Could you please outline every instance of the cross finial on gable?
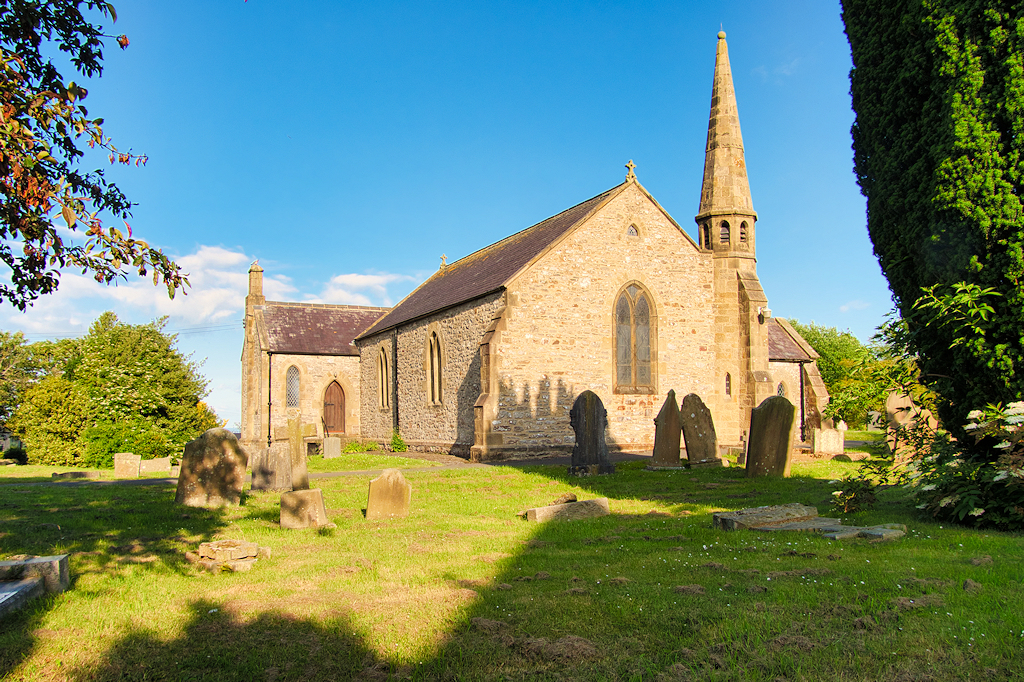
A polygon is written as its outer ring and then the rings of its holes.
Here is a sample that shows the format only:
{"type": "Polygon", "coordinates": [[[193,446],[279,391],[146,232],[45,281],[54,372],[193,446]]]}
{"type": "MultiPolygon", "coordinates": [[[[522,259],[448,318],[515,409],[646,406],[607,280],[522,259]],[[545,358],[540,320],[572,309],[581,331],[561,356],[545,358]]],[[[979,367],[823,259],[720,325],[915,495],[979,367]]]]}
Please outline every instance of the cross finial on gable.
{"type": "Polygon", "coordinates": [[[446,255],[442,253],[441,260],[441,269],[443,269],[447,266],[446,259],[446,255]]]}
{"type": "Polygon", "coordinates": [[[627,177],[626,175],[626,180],[635,180],[636,176],[634,172],[635,167],[636,167],[632,160],[628,160],[630,161],[624,166],[628,169],[627,177]]]}

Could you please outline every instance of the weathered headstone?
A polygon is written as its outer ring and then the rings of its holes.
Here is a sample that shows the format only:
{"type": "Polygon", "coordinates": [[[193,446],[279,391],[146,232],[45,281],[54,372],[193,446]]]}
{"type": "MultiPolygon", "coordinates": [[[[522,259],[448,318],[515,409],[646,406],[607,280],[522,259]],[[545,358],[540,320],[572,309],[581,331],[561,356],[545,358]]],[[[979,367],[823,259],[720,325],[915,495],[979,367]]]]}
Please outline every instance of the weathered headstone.
{"type": "Polygon", "coordinates": [[[288,418],[288,438],[290,458],[291,486],[293,490],[305,490],[309,489],[307,462],[307,450],[304,443],[302,426],[300,418],[288,418]]]}
{"type": "Polygon", "coordinates": [[[398,469],[387,469],[378,477],[370,481],[368,499],[366,511],[366,519],[370,520],[407,517],[410,508],[412,488],[398,469]]]}
{"type": "Polygon", "coordinates": [[[281,497],[280,510],[280,523],[282,528],[293,529],[331,527],[335,526],[328,518],[324,503],[321,489],[304,489],[283,493],[281,497]]]}
{"type": "Polygon", "coordinates": [[[570,423],[575,433],[575,442],[572,453],[571,465],[568,470],[570,475],[604,474],[614,473],[615,466],[611,463],[605,438],[605,432],[607,425],[607,412],[599,396],[590,390],[586,390],[577,397],[570,411],[570,423]]]}
{"type": "Polygon", "coordinates": [[[263,491],[287,491],[292,489],[291,468],[291,458],[288,443],[279,441],[274,443],[268,448],[261,448],[253,459],[252,466],[252,478],[251,489],[263,491]]]}
{"type": "Polygon", "coordinates": [[[239,504],[243,486],[248,457],[232,432],[222,428],[206,430],[202,435],[186,444],[177,487],[175,502],[191,506],[219,506],[239,504]]]}
{"type": "Polygon", "coordinates": [[[335,436],[326,436],[323,441],[323,455],[324,459],[331,459],[340,457],[342,453],[342,438],[335,436]]]}
{"type": "Polygon", "coordinates": [[[746,477],[771,476],[790,476],[791,455],[796,408],[788,399],[782,396],[771,396],[751,411],[751,417],[746,462],[746,477]]]}
{"type": "Polygon", "coordinates": [[[171,456],[161,458],[157,458],[146,460],[141,460],[140,469],[140,474],[153,473],[165,473],[169,474],[171,469],[171,456]]]}
{"type": "Polygon", "coordinates": [[[120,479],[129,479],[138,478],[140,474],[141,462],[141,456],[130,453],[116,453],[114,456],[114,477],[120,479]]]}
{"type": "Polygon", "coordinates": [[[680,458],[680,414],[674,390],[670,390],[664,403],[655,420],[655,438],[652,469],[673,469],[681,467],[680,458]]]}
{"type": "Polygon", "coordinates": [[[691,393],[684,397],[680,411],[680,420],[683,437],[687,454],[688,466],[722,466],[722,461],[718,455],[717,437],[710,409],[706,406],[698,395],[691,393]]]}
{"type": "Polygon", "coordinates": [[[837,429],[827,428],[816,428],[812,430],[812,452],[815,454],[830,454],[835,455],[844,453],[844,433],[837,429]]]}

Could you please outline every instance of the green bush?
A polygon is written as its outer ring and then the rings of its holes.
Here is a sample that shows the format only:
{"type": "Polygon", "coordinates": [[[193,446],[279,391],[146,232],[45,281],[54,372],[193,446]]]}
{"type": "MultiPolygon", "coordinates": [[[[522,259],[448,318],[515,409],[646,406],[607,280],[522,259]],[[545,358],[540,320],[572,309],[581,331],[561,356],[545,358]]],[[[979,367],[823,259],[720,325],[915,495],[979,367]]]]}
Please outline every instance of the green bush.
{"type": "Polygon", "coordinates": [[[393,434],[390,444],[391,451],[396,452],[407,452],[409,448],[396,429],[393,434]]]}
{"type": "Polygon", "coordinates": [[[365,441],[353,440],[346,443],[342,451],[345,453],[357,453],[378,451],[380,449],[380,445],[375,441],[369,440],[365,441]]]}
{"type": "Polygon", "coordinates": [[[121,452],[130,452],[140,456],[144,459],[160,458],[175,454],[178,450],[161,430],[141,422],[113,423],[108,422],[95,425],[84,430],[81,440],[85,442],[85,454],[82,462],[87,466],[99,468],[109,468],[113,466],[114,454],[121,452]]]}
{"type": "Polygon", "coordinates": [[[17,461],[18,465],[23,465],[27,464],[27,454],[25,450],[22,446],[14,446],[4,451],[2,457],[5,459],[11,459],[17,461]]]}

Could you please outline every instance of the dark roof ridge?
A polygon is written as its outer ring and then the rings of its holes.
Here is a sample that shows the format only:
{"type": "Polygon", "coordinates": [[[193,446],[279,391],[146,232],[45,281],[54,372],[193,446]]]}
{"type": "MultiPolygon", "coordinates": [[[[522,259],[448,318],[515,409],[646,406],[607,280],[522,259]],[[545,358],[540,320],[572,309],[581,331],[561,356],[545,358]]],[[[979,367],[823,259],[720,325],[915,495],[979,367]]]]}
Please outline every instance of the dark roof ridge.
{"type": "Polygon", "coordinates": [[[302,302],[292,301],[288,302],[278,301],[267,301],[259,307],[277,306],[282,307],[305,307],[344,310],[374,310],[387,311],[392,309],[390,307],[372,306],[366,306],[350,304],[332,304],[308,302],[302,302]]]}

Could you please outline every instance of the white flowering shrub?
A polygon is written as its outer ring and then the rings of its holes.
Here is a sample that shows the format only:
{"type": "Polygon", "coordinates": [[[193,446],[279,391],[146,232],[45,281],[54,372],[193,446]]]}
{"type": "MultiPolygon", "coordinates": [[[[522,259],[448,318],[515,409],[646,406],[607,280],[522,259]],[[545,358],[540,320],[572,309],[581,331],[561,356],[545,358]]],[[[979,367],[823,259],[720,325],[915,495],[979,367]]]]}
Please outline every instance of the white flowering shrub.
{"type": "Polygon", "coordinates": [[[956,443],[943,430],[933,432],[930,440],[919,438],[915,454],[907,466],[907,484],[919,502],[918,507],[937,519],[1003,529],[1024,529],[1024,402],[1013,402],[1006,406],[990,405],[983,410],[974,410],[968,414],[969,423],[963,427],[974,443],[956,443]]]}

